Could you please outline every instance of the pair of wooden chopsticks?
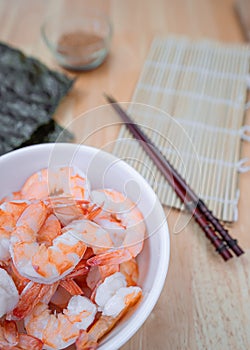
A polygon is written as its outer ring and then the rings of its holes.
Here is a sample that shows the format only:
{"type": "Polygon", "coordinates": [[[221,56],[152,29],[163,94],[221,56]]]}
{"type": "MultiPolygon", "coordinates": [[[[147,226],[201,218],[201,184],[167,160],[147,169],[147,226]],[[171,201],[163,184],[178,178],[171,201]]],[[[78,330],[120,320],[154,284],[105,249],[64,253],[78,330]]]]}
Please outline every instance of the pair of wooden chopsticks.
{"type": "Polygon", "coordinates": [[[135,139],[137,139],[139,143],[158,168],[168,182],[172,187],[187,209],[193,216],[215,248],[225,261],[233,257],[231,251],[237,256],[239,256],[245,252],[238,246],[237,241],[232,238],[216,217],[209,210],[205,204],[194,192],[168,161],[161,153],[147,136],[119,105],[115,100],[115,99],[105,94],[104,96],[123,121],[135,139]]]}

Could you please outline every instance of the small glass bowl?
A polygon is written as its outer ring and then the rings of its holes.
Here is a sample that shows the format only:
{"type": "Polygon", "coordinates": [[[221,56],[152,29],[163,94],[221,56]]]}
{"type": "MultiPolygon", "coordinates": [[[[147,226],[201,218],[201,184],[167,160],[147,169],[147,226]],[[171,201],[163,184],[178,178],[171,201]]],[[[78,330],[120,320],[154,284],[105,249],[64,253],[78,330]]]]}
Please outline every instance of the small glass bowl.
{"type": "Polygon", "coordinates": [[[75,11],[71,11],[66,13],[59,13],[56,15],[49,16],[45,21],[41,28],[42,36],[47,46],[58,63],[62,66],[67,69],[78,71],[89,70],[96,68],[103,62],[107,55],[109,50],[112,34],[112,26],[108,17],[102,14],[96,12],[86,11],[82,14],[75,11]]]}

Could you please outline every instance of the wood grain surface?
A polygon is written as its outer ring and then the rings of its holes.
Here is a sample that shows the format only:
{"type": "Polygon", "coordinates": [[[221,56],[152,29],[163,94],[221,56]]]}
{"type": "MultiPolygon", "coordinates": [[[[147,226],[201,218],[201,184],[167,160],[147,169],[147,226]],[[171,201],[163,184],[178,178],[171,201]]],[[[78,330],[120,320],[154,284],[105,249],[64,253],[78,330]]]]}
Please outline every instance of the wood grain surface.
{"type": "MultiPolygon", "coordinates": [[[[171,257],[169,270],[164,288],[156,306],[144,325],[130,341],[121,350],[175,350],[179,349],[246,350],[250,348],[250,192],[250,173],[240,174],[239,220],[230,229],[230,233],[238,238],[246,253],[243,257],[233,259],[226,263],[218,256],[195,223],[191,220],[180,233],[176,234],[176,223],[180,220],[185,220],[185,215],[166,207],[171,238],[171,257]]],[[[154,35],[180,34],[196,38],[209,38],[227,42],[243,42],[242,32],[234,11],[234,4],[232,0],[129,0],[98,1],[87,2],[83,5],[100,8],[110,16],[114,29],[111,52],[105,63],[97,69],[90,72],[78,74],[75,87],[56,112],[56,119],[66,126],[71,123],[70,128],[76,133],[78,142],[82,142],[87,136],[87,143],[95,145],[99,147],[114,140],[117,134],[117,127],[109,128],[96,132],[100,122],[98,111],[86,112],[105,103],[102,94],[105,91],[114,95],[118,101],[129,101],[151,42],[154,35]],[[76,117],[85,114],[83,118],[76,117]]],[[[40,35],[40,27],[47,15],[70,4],[70,1],[55,0],[51,1],[39,0],[0,0],[0,21],[1,25],[0,40],[5,41],[40,59],[52,68],[61,70],[53,60],[40,35]]],[[[242,157],[250,156],[250,144],[242,143],[242,157]]],[[[245,122],[250,124],[250,118],[248,114],[245,122]]],[[[106,111],[108,118],[115,118],[106,111]]]]}

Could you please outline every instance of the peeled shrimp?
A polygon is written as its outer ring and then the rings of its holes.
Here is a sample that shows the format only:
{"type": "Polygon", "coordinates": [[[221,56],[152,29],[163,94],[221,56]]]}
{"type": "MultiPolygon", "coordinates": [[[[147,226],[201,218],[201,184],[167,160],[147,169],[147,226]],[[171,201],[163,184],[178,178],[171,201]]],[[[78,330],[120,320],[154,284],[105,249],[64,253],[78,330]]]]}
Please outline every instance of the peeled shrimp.
{"type": "Polygon", "coordinates": [[[92,198],[97,203],[103,203],[101,212],[93,220],[109,232],[116,249],[112,249],[111,251],[100,254],[88,260],[88,264],[91,266],[100,265],[110,265],[119,264],[132,258],[137,256],[142,251],[146,229],[142,214],[133,202],[127,198],[122,193],[112,190],[107,189],[105,190],[92,191],[92,198]]]}
{"type": "Polygon", "coordinates": [[[81,170],[74,166],[70,167],[63,167],[55,169],[42,169],[29,177],[23,186],[21,190],[22,198],[29,199],[35,198],[38,199],[44,199],[50,196],[60,196],[58,195],[68,196],[72,197],[76,199],[88,199],[89,197],[90,186],[86,176],[81,170]]]}
{"type": "Polygon", "coordinates": [[[136,287],[131,286],[127,287],[126,279],[122,273],[117,272],[112,275],[106,278],[103,283],[100,284],[97,288],[95,296],[95,301],[98,306],[98,310],[101,311],[103,315],[115,317],[123,310],[126,305],[126,300],[127,296],[134,295],[141,293],[141,288],[136,286],[136,287]]]}
{"type": "Polygon", "coordinates": [[[136,206],[131,200],[127,198],[121,193],[117,191],[110,189],[104,189],[102,190],[96,190],[91,192],[91,197],[93,202],[102,207],[102,210],[93,220],[109,232],[113,241],[115,246],[119,246],[123,244],[124,238],[125,240],[127,230],[139,231],[141,235],[140,237],[143,241],[145,230],[145,226],[142,214],[136,206]]]}
{"type": "Polygon", "coordinates": [[[22,201],[16,200],[18,201],[5,202],[0,205],[0,260],[5,260],[10,258],[9,248],[10,244],[10,240],[11,234],[15,227],[17,220],[27,205],[27,201],[22,201]]]}
{"type": "Polygon", "coordinates": [[[28,334],[41,339],[44,344],[44,349],[63,349],[72,344],[73,344],[79,335],[80,330],[86,330],[91,325],[94,320],[96,312],[96,306],[88,298],[81,296],[73,296],[70,300],[67,307],[63,312],[56,315],[51,313],[46,303],[38,303],[31,314],[25,318],[25,327],[28,334]]]}
{"type": "Polygon", "coordinates": [[[113,247],[113,243],[111,239],[110,234],[99,225],[89,220],[84,219],[80,220],[76,220],[67,225],[61,232],[66,232],[70,235],[83,242],[87,247],[91,247],[96,255],[97,254],[107,250],[113,247]]]}
{"type": "MultiPolygon", "coordinates": [[[[136,285],[138,274],[135,258],[142,248],[146,229],[141,213],[133,202],[115,190],[98,190],[92,192],[93,203],[89,195],[90,187],[85,174],[75,167],[60,167],[55,174],[49,169],[44,169],[32,175],[26,182],[18,195],[24,199],[0,204],[0,235],[3,245],[0,237],[0,256],[11,257],[11,265],[6,259],[2,264],[6,271],[0,269],[0,317],[6,314],[6,319],[24,319],[27,336],[0,329],[0,349],[63,349],[76,342],[77,349],[96,348],[99,339],[111,329],[121,317],[141,296],[141,289],[136,285]],[[52,298],[58,286],[62,294],[67,296],[63,303],[52,298]],[[53,307],[53,300],[57,302],[54,310],[49,310],[49,305],[53,307]],[[1,282],[5,278],[7,287],[1,282]],[[80,294],[86,293],[85,298],[80,294]],[[99,310],[98,317],[94,317],[99,310]],[[13,281],[17,284],[17,289],[13,281]]],[[[15,328],[14,323],[6,323],[9,330],[15,328]]]]}
{"type": "Polygon", "coordinates": [[[55,214],[63,225],[67,225],[69,222],[82,216],[82,212],[78,205],[76,205],[75,200],[86,200],[89,198],[90,188],[89,182],[85,174],[81,170],[74,166],[70,167],[63,167],[55,169],[43,169],[30,176],[22,188],[21,193],[22,197],[26,199],[50,199],[50,204],[53,208],[55,214]]]}
{"type": "Polygon", "coordinates": [[[1,317],[8,312],[10,312],[15,307],[18,302],[19,298],[19,295],[15,285],[12,279],[9,275],[4,269],[0,268],[0,317],[1,317]]]}
{"type": "Polygon", "coordinates": [[[24,211],[17,221],[16,228],[12,234],[11,239],[11,244],[10,249],[12,258],[15,266],[21,275],[35,282],[49,284],[61,279],[73,270],[83,256],[88,246],[93,246],[96,251],[99,252],[112,247],[112,242],[108,233],[98,225],[88,220],[75,220],[61,230],[61,234],[54,239],[51,246],[47,247],[43,244],[39,245],[37,241],[37,233],[42,227],[47,216],[47,208],[44,203],[40,201],[29,205],[24,211]]]}
{"type": "Polygon", "coordinates": [[[24,211],[17,221],[16,228],[12,234],[11,239],[11,244],[10,249],[12,258],[15,266],[21,275],[35,282],[49,284],[54,282],[60,279],[73,270],[83,255],[86,249],[86,245],[77,239],[71,234],[66,231],[53,240],[53,245],[47,247],[43,244],[39,245],[37,241],[37,232],[40,230],[44,223],[48,213],[47,208],[44,203],[40,201],[29,205],[24,211]]]}
{"type": "Polygon", "coordinates": [[[99,310],[102,310],[102,314],[98,321],[93,324],[88,331],[81,330],[79,336],[76,341],[76,350],[97,349],[99,340],[113,328],[120,319],[140,298],[142,293],[141,288],[137,287],[126,287],[126,282],[124,276],[120,273],[115,273],[114,275],[107,277],[103,283],[97,288],[95,300],[99,306],[99,310]]]}
{"type": "Polygon", "coordinates": [[[29,199],[34,199],[32,198],[41,199],[47,198],[49,194],[48,183],[48,173],[47,169],[43,169],[31,175],[26,181],[21,190],[21,194],[22,198],[29,199]]]}

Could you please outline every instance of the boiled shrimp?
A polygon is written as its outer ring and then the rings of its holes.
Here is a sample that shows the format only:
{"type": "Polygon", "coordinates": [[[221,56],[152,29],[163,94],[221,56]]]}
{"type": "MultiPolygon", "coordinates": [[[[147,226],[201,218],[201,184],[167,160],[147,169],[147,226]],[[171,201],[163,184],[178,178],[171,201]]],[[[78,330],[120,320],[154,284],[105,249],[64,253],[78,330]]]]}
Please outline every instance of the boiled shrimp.
{"type": "Polygon", "coordinates": [[[12,234],[10,249],[13,262],[19,273],[23,276],[35,282],[49,284],[61,279],[72,271],[82,258],[87,248],[92,246],[98,252],[102,252],[106,247],[106,250],[112,247],[112,242],[108,233],[98,225],[88,220],[75,220],[61,230],[61,234],[54,239],[51,246],[47,247],[43,244],[39,245],[37,241],[37,233],[43,225],[47,215],[47,206],[41,201],[29,205],[21,215],[17,221],[16,228],[12,234]]]}
{"type": "Polygon", "coordinates": [[[137,256],[142,251],[146,229],[142,214],[133,202],[121,193],[113,190],[106,189],[106,190],[91,191],[92,199],[97,203],[103,203],[101,213],[97,215],[93,220],[109,232],[115,247],[115,249],[113,249],[108,252],[103,253],[89,259],[88,262],[90,266],[101,265],[112,265],[121,263],[137,256]]]}
{"type": "Polygon", "coordinates": [[[47,169],[43,169],[33,174],[27,179],[25,183],[21,189],[21,194],[22,198],[29,199],[34,199],[32,198],[41,199],[47,198],[49,194],[48,185],[48,173],[47,169]]]}
{"type": "Polygon", "coordinates": [[[17,221],[16,228],[12,234],[11,241],[10,250],[13,262],[19,273],[23,276],[35,282],[49,284],[54,282],[60,279],[73,270],[83,255],[86,249],[86,245],[67,232],[61,234],[53,240],[53,245],[47,247],[43,244],[39,245],[37,241],[37,233],[43,225],[46,219],[48,212],[47,208],[44,203],[40,201],[29,205],[23,212],[17,221]]]}
{"type": "MultiPolygon", "coordinates": [[[[0,349],[6,350],[29,349],[62,349],[76,342],[77,349],[85,349],[91,346],[96,347],[100,338],[113,327],[120,318],[141,296],[141,289],[136,286],[138,275],[137,265],[134,258],[142,249],[145,232],[145,226],[142,215],[134,203],[119,192],[112,190],[93,191],[91,199],[88,181],[85,175],[75,167],[61,167],[58,174],[51,174],[51,169],[44,169],[34,174],[28,179],[19,193],[6,198],[22,198],[0,204],[0,233],[4,230],[3,238],[8,237],[8,245],[3,243],[5,260],[0,266],[4,266],[6,275],[0,271],[0,317],[4,315],[7,320],[12,320],[0,332],[0,349]],[[11,332],[15,327],[13,320],[24,320],[27,335],[11,332]],[[1,282],[5,278],[6,284],[1,282]]],[[[0,256],[2,247],[0,238],[0,256]]]]}
{"type": "Polygon", "coordinates": [[[11,234],[15,227],[17,220],[21,214],[27,206],[28,201],[20,201],[19,200],[15,201],[5,202],[0,205],[0,260],[6,260],[10,258],[9,248],[10,246],[10,240],[11,234]]]}
{"type": "Polygon", "coordinates": [[[96,190],[91,192],[91,198],[93,202],[102,207],[102,210],[93,220],[109,232],[113,241],[115,246],[120,246],[123,242],[126,235],[126,231],[129,229],[142,232],[144,238],[145,227],[142,214],[136,206],[130,199],[125,197],[122,193],[111,189],[104,189],[102,190],[96,190]]]}
{"type": "Polygon", "coordinates": [[[79,169],[75,166],[71,167],[63,167],[55,169],[52,168],[50,169],[45,168],[31,175],[26,181],[21,190],[22,197],[26,199],[30,199],[34,198],[39,199],[44,199],[50,196],[55,196],[62,195],[72,197],[76,199],[89,199],[90,184],[85,174],[79,169]]]}
{"type": "Polygon", "coordinates": [[[47,304],[45,303],[38,303],[30,315],[25,318],[25,326],[27,333],[40,339],[44,344],[44,349],[63,349],[72,344],[73,344],[79,335],[80,329],[85,330],[93,323],[96,313],[96,305],[87,298],[83,296],[73,296],[70,300],[67,307],[63,312],[56,315],[51,313],[47,304]]]}
{"type": "Polygon", "coordinates": [[[132,306],[138,302],[142,294],[141,288],[137,287],[126,287],[126,281],[124,276],[118,272],[106,278],[103,283],[99,285],[96,292],[95,301],[97,304],[99,309],[102,313],[101,317],[91,326],[88,332],[81,330],[79,336],[76,341],[76,346],[77,350],[94,349],[98,348],[98,340],[100,339],[114,327],[119,320],[132,306]]]}
{"type": "Polygon", "coordinates": [[[21,349],[25,350],[29,349],[36,350],[42,350],[43,346],[43,345],[42,341],[32,336],[27,335],[22,333],[19,333],[17,327],[16,323],[14,321],[10,321],[4,320],[0,326],[0,346],[1,350],[21,350],[21,349]]]}
{"type": "Polygon", "coordinates": [[[75,237],[77,239],[82,242],[88,247],[92,248],[94,253],[97,254],[101,253],[113,247],[113,243],[109,233],[99,225],[89,220],[83,219],[79,220],[76,220],[67,225],[61,232],[66,232],[70,235],[75,237]]]}
{"type": "Polygon", "coordinates": [[[17,304],[19,299],[19,295],[16,287],[14,283],[14,282],[10,276],[4,269],[0,268],[0,317],[1,317],[8,312],[10,312],[17,304]]]}
{"type": "Polygon", "coordinates": [[[98,306],[98,310],[101,311],[103,315],[115,317],[121,312],[126,305],[126,296],[133,295],[131,294],[135,295],[141,292],[141,288],[137,286],[135,287],[133,286],[127,287],[127,283],[124,274],[117,272],[112,275],[106,278],[103,283],[98,286],[95,295],[95,301],[98,306]]]}
{"type": "Polygon", "coordinates": [[[75,202],[76,200],[85,201],[89,198],[90,188],[89,182],[85,174],[81,170],[74,166],[72,167],[63,167],[55,169],[43,169],[30,176],[22,188],[21,193],[23,198],[33,198],[50,200],[50,204],[53,208],[55,214],[63,225],[67,225],[71,221],[80,218],[82,215],[81,207],[75,202]]]}

